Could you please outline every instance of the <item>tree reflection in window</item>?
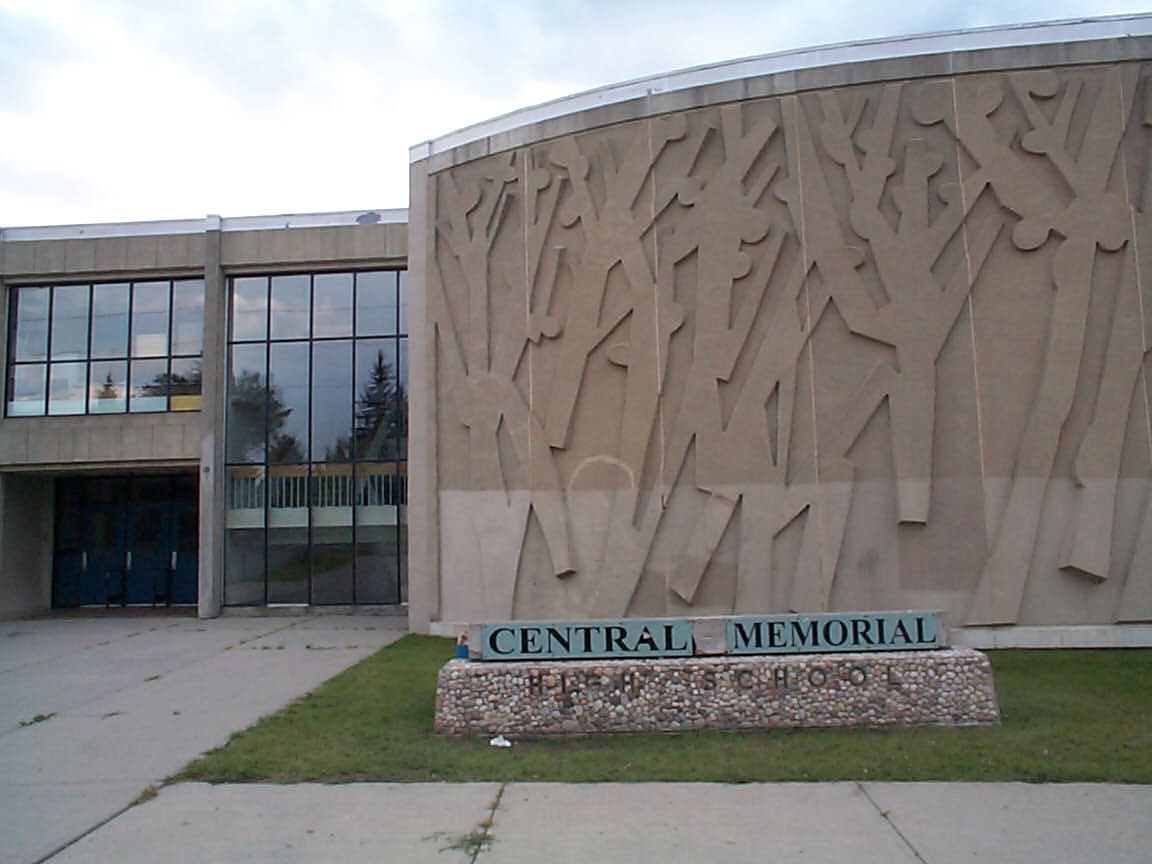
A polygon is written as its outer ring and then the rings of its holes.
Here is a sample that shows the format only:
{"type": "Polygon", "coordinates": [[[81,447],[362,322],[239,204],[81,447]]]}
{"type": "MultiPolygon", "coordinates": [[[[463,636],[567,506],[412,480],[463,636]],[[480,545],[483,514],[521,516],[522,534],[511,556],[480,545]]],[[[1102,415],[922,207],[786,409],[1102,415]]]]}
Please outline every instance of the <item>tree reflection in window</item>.
{"type": "Polygon", "coordinates": [[[283,432],[283,426],[294,410],[285,404],[278,386],[267,387],[263,375],[256,371],[243,370],[233,379],[230,394],[230,403],[228,441],[231,458],[238,461],[261,462],[266,442],[268,442],[268,463],[302,462],[305,458],[304,449],[296,436],[283,432]]]}
{"type": "MultiPolygon", "coordinates": [[[[199,410],[202,390],[202,374],[199,359],[189,365],[182,371],[176,371],[177,361],[173,360],[171,371],[158,373],[140,387],[140,396],[165,398],[169,400],[169,411],[199,410]]],[[[99,393],[97,398],[104,398],[103,393],[99,393]]],[[[105,386],[112,383],[108,381],[105,386]]]]}
{"type": "MultiPolygon", "coordinates": [[[[180,395],[198,395],[201,391],[201,370],[197,367],[188,374],[183,374],[172,372],[159,373],[141,387],[141,392],[145,395],[151,396],[180,395]]],[[[111,384],[111,375],[106,383],[111,384]]]]}
{"type": "Polygon", "coordinates": [[[109,372],[96,395],[97,400],[119,400],[123,398],[123,393],[116,385],[113,380],[110,372],[109,372]]]}
{"type": "Polygon", "coordinates": [[[396,458],[400,455],[398,448],[400,438],[407,433],[407,401],[404,387],[397,379],[390,363],[385,359],[383,351],[378,351],[370,372],[356,405],[354,433],[356,440],[356,454],[358,459],[374,460],[396,458]]]}

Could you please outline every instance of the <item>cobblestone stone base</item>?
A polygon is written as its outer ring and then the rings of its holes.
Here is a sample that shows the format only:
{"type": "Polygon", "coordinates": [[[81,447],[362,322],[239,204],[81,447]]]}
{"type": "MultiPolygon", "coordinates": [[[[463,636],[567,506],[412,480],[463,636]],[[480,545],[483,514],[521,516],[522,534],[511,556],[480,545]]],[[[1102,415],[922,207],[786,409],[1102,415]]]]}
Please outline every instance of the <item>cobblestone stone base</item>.
{"type": "Polygon", "coordinates": [[[938,651],[741,657],[701,657],[639,661],[518,662],[500,663],[451,660],[439,672],[434,729],[445,734],[530,734],[543,735],[684,730],[907,725],[986,725],[1000,722],[990,663],[982,652],[964,648],[938,651]]]}

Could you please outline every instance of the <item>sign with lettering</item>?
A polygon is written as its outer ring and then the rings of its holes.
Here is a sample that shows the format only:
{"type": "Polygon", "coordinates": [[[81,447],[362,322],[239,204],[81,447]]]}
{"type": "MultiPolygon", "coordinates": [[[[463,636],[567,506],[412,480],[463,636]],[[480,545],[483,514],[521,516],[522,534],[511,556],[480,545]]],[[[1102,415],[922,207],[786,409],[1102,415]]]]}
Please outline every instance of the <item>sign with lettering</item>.
{"type": "Polygon", "coordinates": [[[727,653],[732,654],[782,654],[936,649],[942,647],[939,614],[934,612],[879,612],[873,613],[792,615],[778,616],[749,616],[726,619],[727,653]]]}
{"type": "Polygon", "coordinates": [[[627,620],[543,623],[539,622],[514,622],[483,625],[481,655],[484,660],[645,658],[691,656],[693,652],[692,623],[689,619],[670,619],[656,620],[628,619],[627,620]]]}
{"type": "Polygon", "coordinates": [[[472,658],[500,661],[539,659],[644,659],[724,654],[741,655],[926,650],[945,647],[944,629],[938,612],[891,611],[852,613],[724,617],[689,619],[633,619],[565,622],[510,622],[481,624],[471,629],[471,643],[465,650],[472,658]]]}

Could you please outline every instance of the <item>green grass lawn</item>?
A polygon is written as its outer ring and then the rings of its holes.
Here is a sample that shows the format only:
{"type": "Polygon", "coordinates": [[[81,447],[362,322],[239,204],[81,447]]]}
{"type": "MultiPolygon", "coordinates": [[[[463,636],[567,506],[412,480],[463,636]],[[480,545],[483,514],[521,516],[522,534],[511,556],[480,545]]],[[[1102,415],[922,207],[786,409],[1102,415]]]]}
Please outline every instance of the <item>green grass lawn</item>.
{"type": "Polygon", "coordinates": [[[1152,783],[1152,650],[990,651],[1004,723],[999,728],[908,728],[877,730],[791,730],[518,740],[510,750],[491,748],[485,738],[446,738],[432,734],[436,672],[455,650],[451,640],[411,635],[362,662],[188,766],[174,779],[219,782],[342,782],[360,780],[421,781],[690,781],[959,780],[1084,781],[1152,783]]]}

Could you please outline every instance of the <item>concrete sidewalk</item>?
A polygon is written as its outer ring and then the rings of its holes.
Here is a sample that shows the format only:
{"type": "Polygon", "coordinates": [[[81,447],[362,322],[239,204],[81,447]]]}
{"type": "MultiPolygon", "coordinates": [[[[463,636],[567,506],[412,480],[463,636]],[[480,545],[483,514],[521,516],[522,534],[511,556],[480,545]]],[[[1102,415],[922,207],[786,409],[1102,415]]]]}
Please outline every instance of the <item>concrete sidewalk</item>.
{"type": "Polygon", "coordinates": [[[1145,864],[1152,854],[1152,786],[893,783],[761,784],[475,784],[232,785],[180,784],[163,789],[156,799],[133,808],[51,859],[56,862],[190,862],[245,862],[249,864],[308,862],[399,862],[560,864],[783,862],[877,864],[958,864],[962,862],[1145,864]]]}
{"type": "Polygon", "coordinates": [[[0,863],[23,864],[39,861],[130,806],[149,785],[159,783],[201,753],[226,742],[229,737],[407,632],[405,618],[376,615],[313,615],[293,617],[223,618],[207,621],[181,617],[108,615],[0,622],[0,863]]]}

